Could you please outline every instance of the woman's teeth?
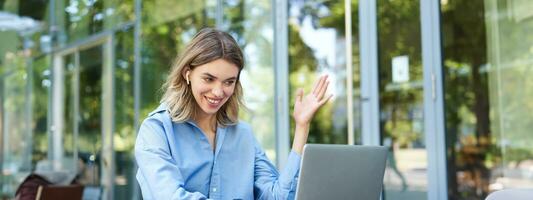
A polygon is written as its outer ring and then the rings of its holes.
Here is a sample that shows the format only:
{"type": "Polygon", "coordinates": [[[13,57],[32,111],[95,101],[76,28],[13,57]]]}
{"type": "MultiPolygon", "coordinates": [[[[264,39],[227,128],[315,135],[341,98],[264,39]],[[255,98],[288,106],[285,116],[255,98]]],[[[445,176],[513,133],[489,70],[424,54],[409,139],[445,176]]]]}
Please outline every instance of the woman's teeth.
{"type": "Polygon", "coordinates": [[[211,99],[206,97],[207,101],[212,104],[217,104],[221,101],[219,100],[211,99]]]}

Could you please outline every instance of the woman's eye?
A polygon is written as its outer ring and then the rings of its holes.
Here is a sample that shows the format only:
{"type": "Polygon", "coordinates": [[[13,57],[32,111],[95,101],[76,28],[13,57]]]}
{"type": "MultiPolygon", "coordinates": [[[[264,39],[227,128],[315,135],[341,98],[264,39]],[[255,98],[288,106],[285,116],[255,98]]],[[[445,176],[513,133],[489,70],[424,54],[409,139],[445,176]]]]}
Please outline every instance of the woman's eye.
{"type": "Polygon", "coordinates": [[[213,81],[213,79],[208,77],[203,79],[205,80],[203,81],[209,82],[213,81]]]}
{"type": "Polygon", "coordinates": [[[234,81],[226,81],[226,85],[230,86],[234,84],[236,82],[234,81]]]}

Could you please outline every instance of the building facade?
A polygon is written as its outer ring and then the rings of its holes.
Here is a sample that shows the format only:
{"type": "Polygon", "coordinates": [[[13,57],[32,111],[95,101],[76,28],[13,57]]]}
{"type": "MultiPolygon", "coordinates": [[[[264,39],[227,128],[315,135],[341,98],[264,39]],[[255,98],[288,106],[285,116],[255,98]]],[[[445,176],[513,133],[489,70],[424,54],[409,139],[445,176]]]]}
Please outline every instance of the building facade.
{"type": "Polygon", "coordinates": [[[173,61],[193,35],[203,27],[214,27],[229,32],[241,46],[245,55],[246,65],[241,75],[247,109],[240,113],[242,120],[250,123],[267,154],[278,166],[283,166],[289,152],[293,126],[290,116],[296,88],[308,89],[318,74],[329,74],[331,81],[329,91],[335,95],[316,115],[310,128],[309,143],[383,145],[390,149],[384,181],[383,199],[397,199],[483,199],[492,191],[508,188],[533,188],[533,149],[528,144],[533,143],[533,79],[528,78],[533,72],[533,3],[525,0],[434,0],[428,1],[374,0],[226,0],[124,0],[2,0],[0,4],[0,172],[0,199],[12,198],[19,183],[32,171],[58,171],[77,175],[77,180],[103,199],[141,199],[135,178],[134,145],[137,128],[150,111],[156,108],[162,93],[161,87],[173,61]]]}

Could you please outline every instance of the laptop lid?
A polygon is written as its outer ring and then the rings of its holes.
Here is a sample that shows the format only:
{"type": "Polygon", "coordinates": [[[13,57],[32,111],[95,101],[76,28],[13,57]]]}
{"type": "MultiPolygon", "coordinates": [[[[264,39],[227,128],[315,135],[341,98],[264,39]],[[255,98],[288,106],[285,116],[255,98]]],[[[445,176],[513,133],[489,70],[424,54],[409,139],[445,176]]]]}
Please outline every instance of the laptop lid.
{"type": "Polygon", "coordinates": [[[386,161],[387,148],[382,146],[337,145],[315,144],[307,144],[304,148],[296,194],[296,200],[346,199],[378,200],[382,191],[383,179],[386,161]]]}

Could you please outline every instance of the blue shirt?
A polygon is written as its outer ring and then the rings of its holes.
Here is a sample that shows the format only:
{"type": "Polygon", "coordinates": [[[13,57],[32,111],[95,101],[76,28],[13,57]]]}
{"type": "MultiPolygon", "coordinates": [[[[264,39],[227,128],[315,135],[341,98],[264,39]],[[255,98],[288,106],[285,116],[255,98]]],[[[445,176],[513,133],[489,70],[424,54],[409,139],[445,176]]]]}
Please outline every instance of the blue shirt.
{"type": "Polygon", "coordinates": [[[139,168],[136,175],[144,200],[157,199],[244,199],[294,199],[301,156],[291,150],[285,169],[280,174],[266,156],[253,134],[250,125],[240,122],[236,125],[216,128],[216,147],[214,152],[207,138],[199,127],[192,121],[180,123],[172,122],[166,106],[162,104],[145,119],[140,128],[135,145],[135,157],[139,168]]]}

